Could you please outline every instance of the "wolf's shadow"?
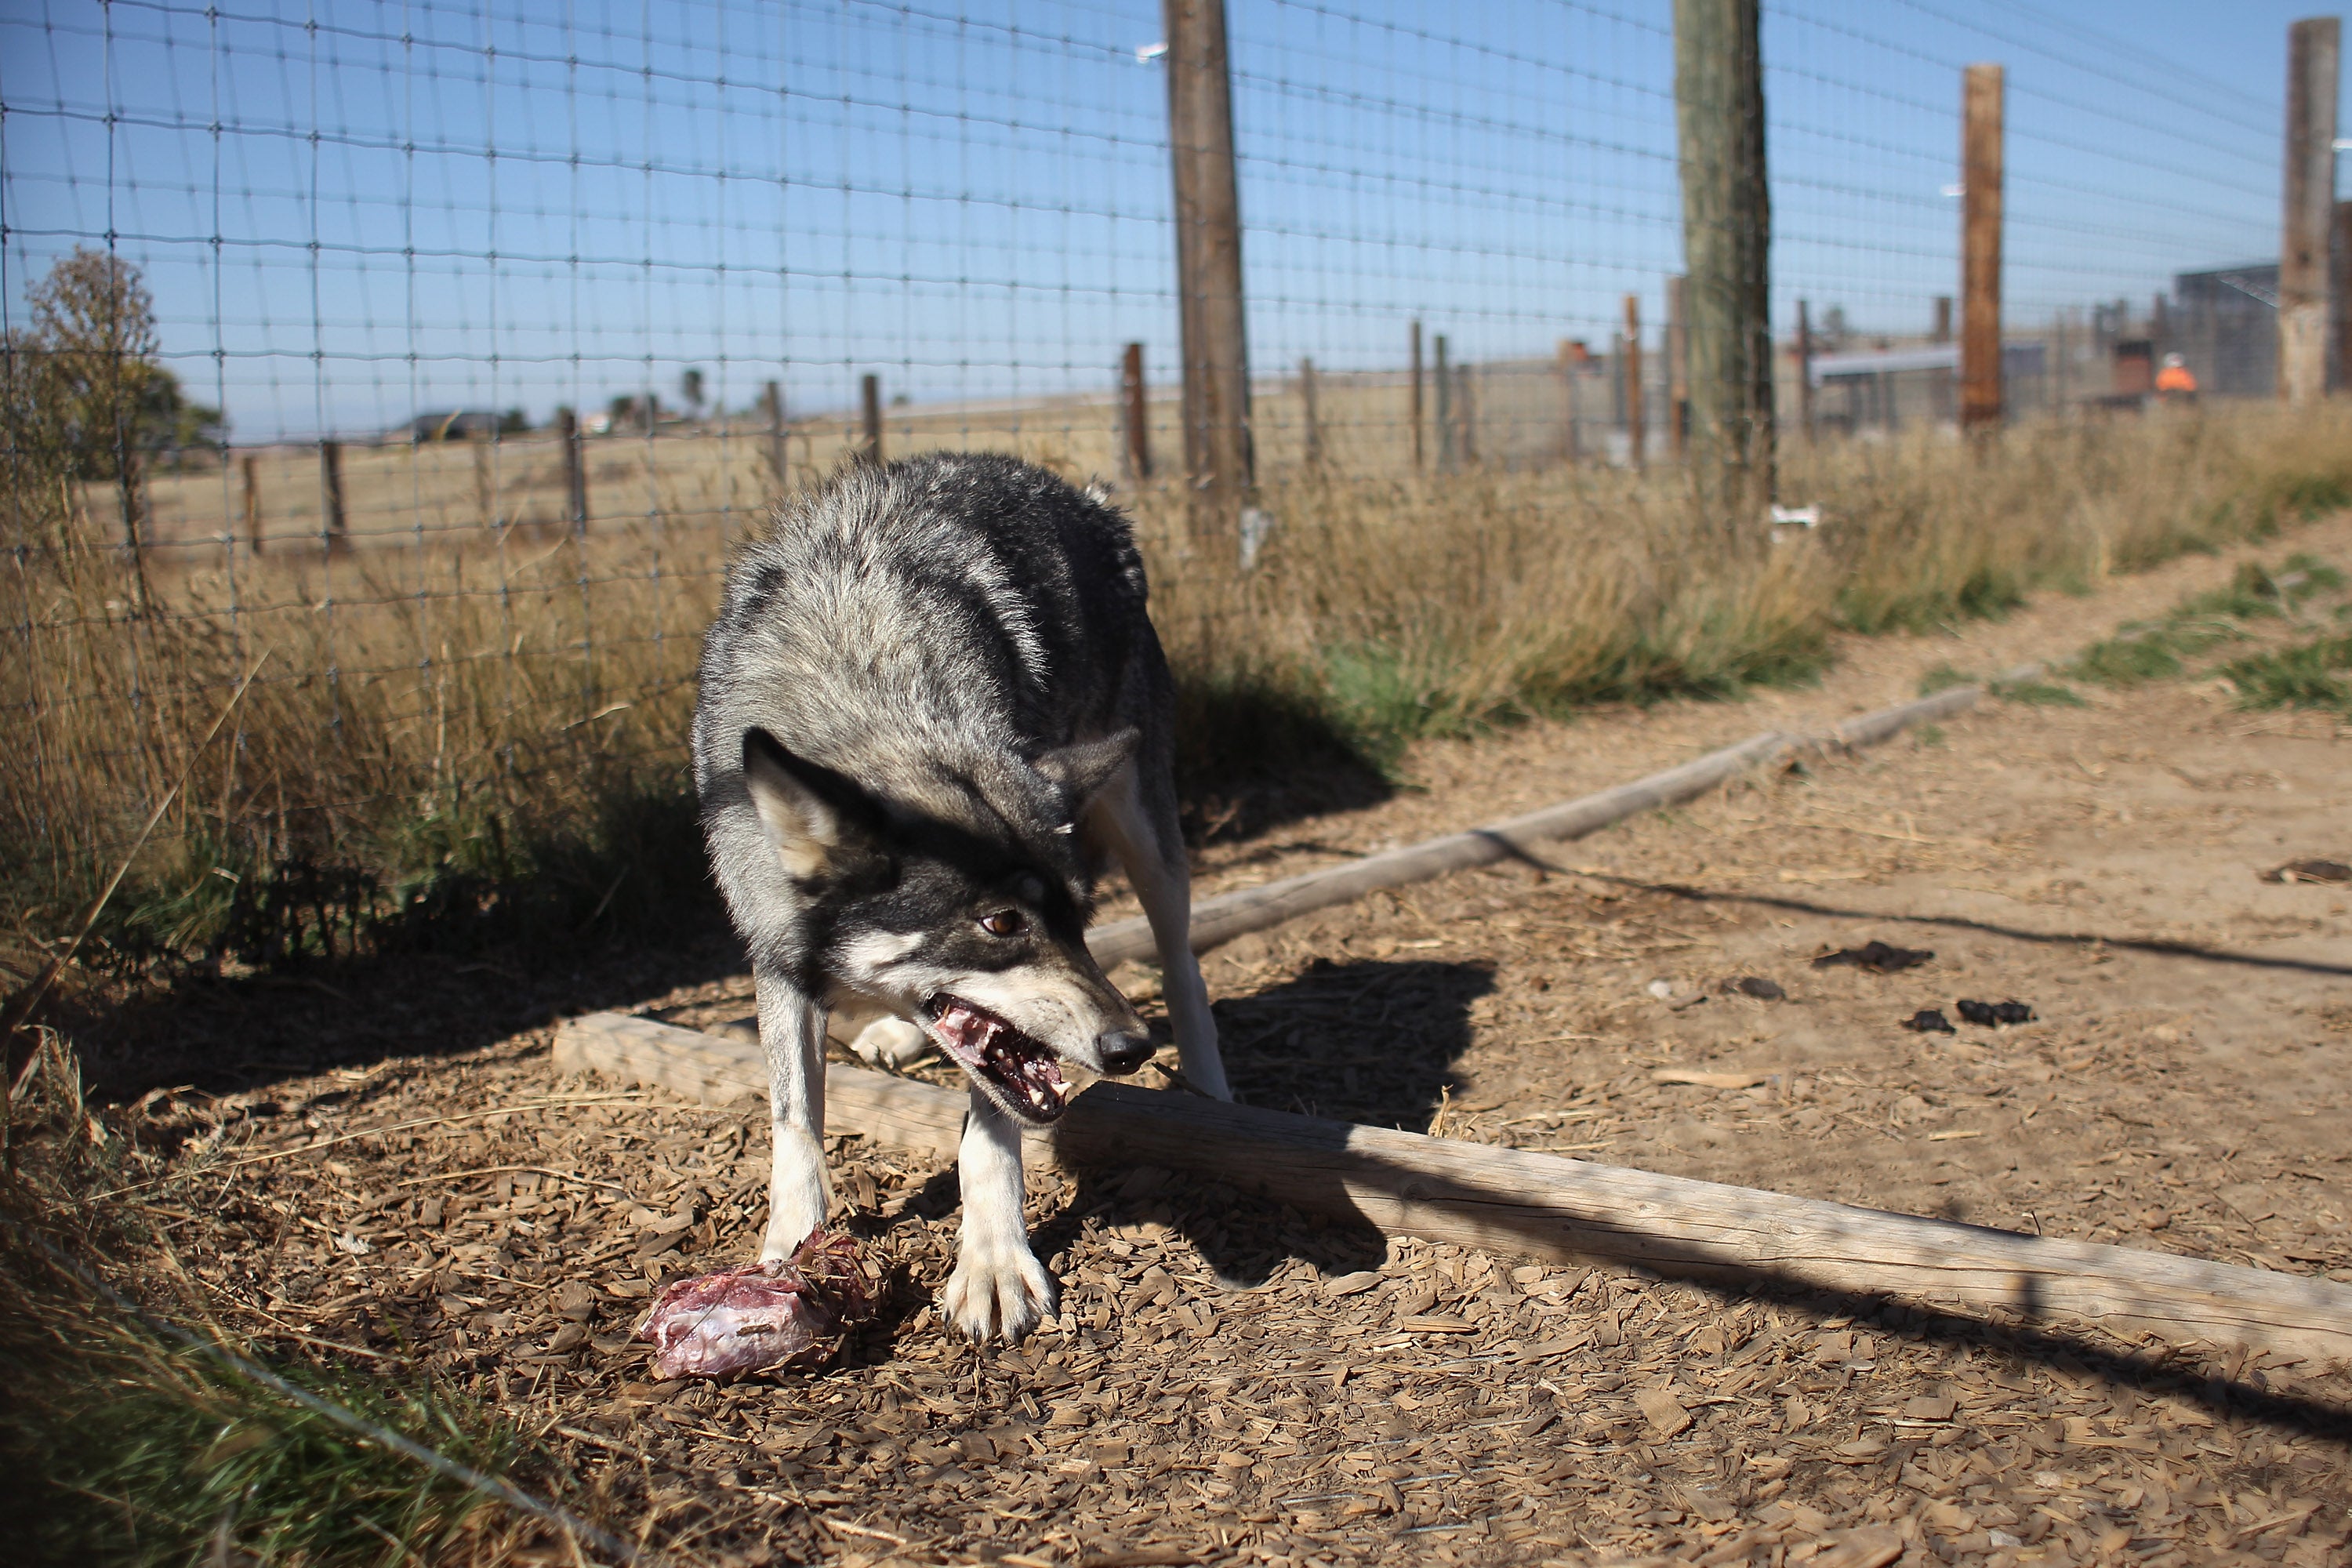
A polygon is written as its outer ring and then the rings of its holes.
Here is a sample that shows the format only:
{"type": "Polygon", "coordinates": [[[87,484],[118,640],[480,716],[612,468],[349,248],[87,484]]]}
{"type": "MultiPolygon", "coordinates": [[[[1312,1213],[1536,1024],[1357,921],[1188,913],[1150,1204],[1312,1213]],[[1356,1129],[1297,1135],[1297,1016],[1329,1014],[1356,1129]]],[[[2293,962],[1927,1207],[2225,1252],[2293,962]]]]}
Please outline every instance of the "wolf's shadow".
{"type": "MultiPolygon", "coordinates": [[[[1469,1086],[1456,1066],[1470,1044],[1470,1005],[1494,988],[1491,966],[1446,961],[1317,960],[1294,979],[1269,990],[1215,1002],[1224,1063],[1237,1099],[1247,1104],[1340,1121],[1423,1131],[1448,1096],[1469,1086]]],[[[1378,1266],[1385,1255],[1386,1240],[1376,1228],[1306,1215],[1214,1179],[1142,1167],[1083,1171],[1075,1198],[1033,1237],[1041,1258],[1059,1253],[1092,1222],[1106,1228],[1157,1219],[1192,1242],[1223,1283],[1237,1289],[1261,1285],[1295,1258],[1328,1276],[1378,1266]]]]}

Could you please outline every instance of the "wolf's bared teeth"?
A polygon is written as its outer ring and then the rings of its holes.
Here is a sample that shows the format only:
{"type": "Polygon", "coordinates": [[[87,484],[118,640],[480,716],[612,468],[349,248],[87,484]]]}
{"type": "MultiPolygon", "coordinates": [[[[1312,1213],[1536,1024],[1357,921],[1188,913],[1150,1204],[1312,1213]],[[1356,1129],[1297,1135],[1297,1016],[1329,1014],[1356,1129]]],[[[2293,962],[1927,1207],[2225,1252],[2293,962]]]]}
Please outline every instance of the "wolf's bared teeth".
{"type": "Polygon", "coordinates": [[[997,1086],[1034,1121],[1052,1121],[1066,1107],[1066,1082],[1051,1050],[1023,1034],[1011,1023],[952,995],[941,994],[929,1005],[932,1032],[947,1053],[969,1071],[997,1086]]]}

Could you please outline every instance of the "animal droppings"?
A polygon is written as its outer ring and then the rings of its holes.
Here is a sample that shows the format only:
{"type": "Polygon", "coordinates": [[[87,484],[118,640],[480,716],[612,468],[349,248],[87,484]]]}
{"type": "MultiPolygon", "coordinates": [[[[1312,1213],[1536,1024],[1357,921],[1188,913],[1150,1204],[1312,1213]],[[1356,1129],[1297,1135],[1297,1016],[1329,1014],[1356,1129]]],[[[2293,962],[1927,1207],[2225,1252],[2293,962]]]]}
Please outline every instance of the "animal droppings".
{"type": "Polygon", "coordinates": [[[2291,861],[2260,873],[2260,880],[2274,883],[2299,883],[2338,884],[2352,883],[2352,865],[2326,859],[2306,858],[2291,861]]]}
{"type": "Polygon", "coordinates": [[[1994,1026],[2023,1024],[2034,1021],[2037,1016],[2030,1005],[2015,1000],[1990,1003],[1963,998],[1955,1004],[1963,1021],[1981,1026],[1994,1026]]]}
{"type": "Polygon", "coordinates": [[[1786,992],[1779,984],[1768,978],[1758,976],[1743,976],[1726,980],[1721,988],[1725,994],[1739,994],[1764,1001],[1780,1001],[1786,999],[1786,992]]]}
{"type": "Polygon", "coordinates": [[[1815,967],[1850,966],[1874,973],[1892,973],[1908,969],[1931,961],[1936,955],[1931,950],[1914,950],[1895,946],[1873,939],[1859,948],[1843,949],[1817,956],[1812,962],[1815,967]]]}
{"type": "Polygon", "coordinates": [[[817,1229],[785,1261],[758,1263],[678,1281],[663,1290],[635,1329],[636,1336],[656,1345],[656,1369],[661,1377],[729,1377],[757,1371],[822,1366],[837,1353],[845,1331],[872,1318],[878,1281],[854,1238],[817,1229]]]}
{"type": "Polygon", "coordinates": [[[1930,1032],[1956,1034],[1958,1030],[1940,1010],[1922,1009],[1902,1021],[1902,1027],[1916,1032],[1926,1033],[1930,1032]]]}

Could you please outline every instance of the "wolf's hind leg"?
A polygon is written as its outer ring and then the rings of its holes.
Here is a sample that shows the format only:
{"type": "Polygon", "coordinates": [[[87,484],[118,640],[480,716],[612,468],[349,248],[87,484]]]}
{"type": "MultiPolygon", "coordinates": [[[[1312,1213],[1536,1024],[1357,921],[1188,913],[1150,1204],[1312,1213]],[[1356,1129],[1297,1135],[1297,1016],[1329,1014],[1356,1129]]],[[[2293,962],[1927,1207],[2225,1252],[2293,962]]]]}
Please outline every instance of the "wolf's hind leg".
{"type": "Polygon", "coordinates": [[[1089,826],[1118,856],[1143,907],[1161,963],[1163,987],[1185,1079],[1200,1091],[1219,1100],[1231,1100],[1206,987],[1189,939],[1191,889],[1188,866],[1171,782],[1139,777],[1138,765],[1130,763],[1091,804],[1089,826]]]}
{"type": "Polygon", "coordinates": [[[831,1197],[823,1151],[824,1009],[785,976],[763,969],[755,972],[760,1033],[770,1077],[772,1149],[768,1221],[761,1254],[762,1260],[782,1260],[827,1218],[831,1197]]]}
{"type": "Polygon", "coordinates": [[[960,1175],[963,1209],[959,1260],[943,1293],[942,1305],[952,1325],[976,1342],[996,1336],[1012,1342],[1025,1336],[1055,1306],[1055,1284],[1030,1249],[1024,1214],[1024,1189],[1020,1127],[979,1089],[973,1088],[960,1151],[960,1175]]]}

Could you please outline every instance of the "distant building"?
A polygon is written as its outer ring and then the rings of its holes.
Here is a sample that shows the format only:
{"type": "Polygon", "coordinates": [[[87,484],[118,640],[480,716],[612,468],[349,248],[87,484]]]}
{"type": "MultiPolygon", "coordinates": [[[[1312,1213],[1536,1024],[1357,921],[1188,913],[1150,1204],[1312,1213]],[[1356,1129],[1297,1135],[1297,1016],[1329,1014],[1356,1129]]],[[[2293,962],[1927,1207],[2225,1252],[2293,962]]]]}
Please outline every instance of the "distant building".
{"type": "Polygon", "coordinates": [[[415,416],[407,427],[408,439],[415,443],[494,438],[502,429],[501,415],[487,409],[425,413],[415,416]]]}
{"type": "MultiPolygon", "coordinates": [[[[1809,364],[1816,391],[1815,421],[1819,426],[1853,432],[1866,429],[1895,430],[1916,422],[1951,424],[1957,419],[1959,345],[1932,342],[1814,355],[1809,364]]],[[[2010,416],[2042,411],[2053,397],[2048,384],[2049,353],[2042,342],[2006,342],[2002,346],[2003,403],[2010,416]]]]}
{"type": "Polygon", "coordinates": [[[2196,377],[2202,395],[2273,396],[2276,386],[2278,264],[2273,261],[2175,275],[2166,351],[2180,353],[2196,377]]]}

